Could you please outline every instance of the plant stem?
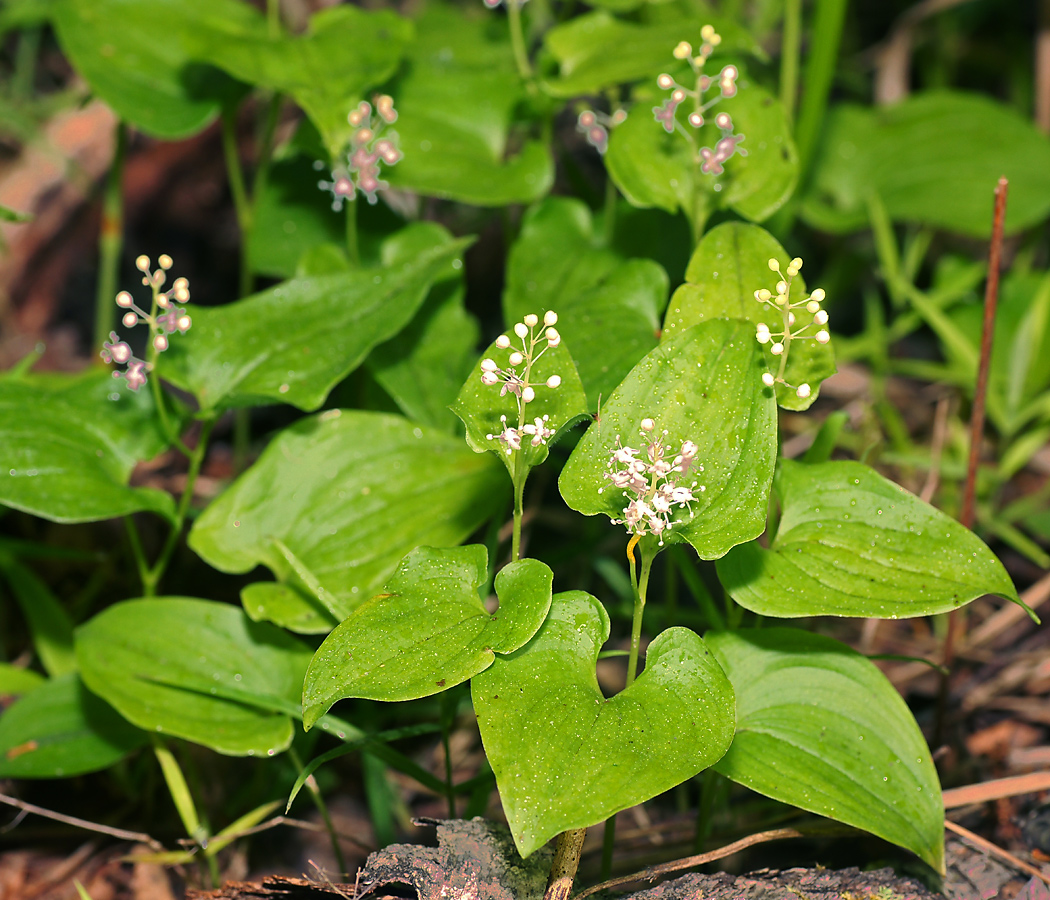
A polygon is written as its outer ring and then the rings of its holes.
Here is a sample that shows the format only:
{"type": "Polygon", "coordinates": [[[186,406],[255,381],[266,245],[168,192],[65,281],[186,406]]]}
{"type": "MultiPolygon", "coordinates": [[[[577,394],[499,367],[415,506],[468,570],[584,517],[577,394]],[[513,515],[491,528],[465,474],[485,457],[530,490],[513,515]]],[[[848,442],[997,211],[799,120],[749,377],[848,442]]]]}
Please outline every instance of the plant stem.
{"type": "Polygon", "coordinates": [[[360,267],[360,256],[358,238],[357,215],[357,204],[356,197],[350,197],[347,202],[346,225],[346,244],[348,257],[352,265],[356,267],[360,267]]]}
{"type": "Polygon", "coordinates": [[[252,288],[252,274],[249,262],[249,246],[253,222],[253,210],[247,194],[243,170],[239,156],[236,132],[236,107],[224,107],[222,114],[222,140],[228,179],[241,237],[241,248],[239,290],[239,297],[249,296],[252,288]]]}
{"type": "Polygon", "coordinates": [[[119,121],[115,130],[115,150],[103,197],[99,245],[99,272],[97,285],[94,336],[94,345],[97,349],[106,341],[113,326],[113,314],[122,244],[123,226],[122,179],[127,140],[127,130],[124,121],[119,121]]]}
{"type": "Polygon", "coordinates": [[[42,27],[33,27],[23,30],[20,35],[16,52],[14,71],[11,78],[10,87],[11,98],[17,102],[28,101],[32,96],[34,88],[35,73],[42,33],[42,27]]]}
{"type": "Polygon", "coordinates": [[[804,186],[821,130],[836,66],[847,4],[847,0],[817,0],[813,16],[813,24],[805,70],[804,86],[795,133],[795,137],[799,158],[799,188],[804,186]]]}
{"type": "Polygon", "coordinates": [[[143,580],[144,597],[155,597],[156,587],[165,571],[182,531],[192,498],[194,486],[206,453],[208,441],[215,419],[207,419],[202,422],[201,432],[196,447],[189,451],[189,466],[185,487],[176,512],[176,517],[164,546],[154,565],[148,569],[143,580]]]}
{"type": "Polygon", "coordinates": [[[641,628],[646,599],[647,588],[651,567],[656,554],[649,553],[646,544],[640,542],[640,534],[632,537],[627,547],[632,583],[635,593],[635,598],[626,686],[630,687],[636,679],[640,644],[641,628]],[[641,562],[640,574],[636,573],[634,553],[635,546],[639,547],[641,562]]]}
{"type": "Polygon", "coordinates": [[[604,829],[600,876],[601,881],[608,880],[611,876],[612,861],[615,845],[616,816],[614,814],[606,820],[604,829]]]}
{"type": "Polygon", "coordinates": [[[793,121],[797,94],[801,35],[802,4],[800,0],[785,0],[782,35],[780,78],[780,98],[789,122],[793,121]]]}
{"type": "MultiPolygon", "coordinates": [[[[315,780],[312,775],[305,782],[316,808],[321,816],[330,840],[333,851],[341,876],[348,876],[348,869],[338,839],[338,835],[325,802],[315,780]]],[[[300,756],[293,745],[288,748],[289,758],[300,774],[304,768],[300,756]]]]}
{"type": "Polygon", "coordinates": [[[553,861],[544,900],[567,900],[578,868],[583,845],[586,835],[586,828],[566,831],[559,835],[556,843],[553,861]]]}
{"type": "Polygon", "coordinates": [[[613,179],[607,174],[604,203],[603,230],[604,245],[608,248],[612,246],[615,237],[616,215],[616,208],[619,194],[613,179]]]}
{"type": "Polygon", "coordinates": [[[511,42],[516,65],[520,75],[525,80],[531,82],[533,77],[533,71],[528,56],[524,38],[521,16],[521,6],[522,0],[506,0],[510,30],[511,42]]]}
{"type": "Polygon", "coordinates": [[[511,562],[517,562],[520,558],[520,548],[523,512],[523,496],[525,480],[525,473],[521,471],[523,451],[519,450],[515,454],[515,472],[513,480],[514,488],[514,502],[511,562]]]}

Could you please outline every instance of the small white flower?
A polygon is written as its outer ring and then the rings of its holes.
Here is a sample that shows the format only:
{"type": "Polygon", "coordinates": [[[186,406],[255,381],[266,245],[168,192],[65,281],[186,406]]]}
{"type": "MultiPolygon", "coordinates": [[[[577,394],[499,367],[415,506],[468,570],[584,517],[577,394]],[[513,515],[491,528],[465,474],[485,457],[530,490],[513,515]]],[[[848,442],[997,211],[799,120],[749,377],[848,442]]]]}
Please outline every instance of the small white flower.
{"type": "Polygon", "coordinates": [[[498,371],[498,365],[492,358],[485,358],[480,362],[480,367],[483,372],[493,373],[498,371]]]}
{"type": "Polygon", "coordinates": [[[535,397],[535,390],[530,386],[524,388],[522,392],[522,399],[525,403],[529,403],[533,401],[535,397]]]}
{"type": "Polygon", "coordinates": [[[531,328],[536,326],[539,321],[537,314],[529,314],[524,317],[523,321],[525,325],[531,328]]]}
{"type": "Polygon", "coordinates": [[[481,379],[482,383],[488,386],[495,385],[498,381],[498,376],[493,372],[482,372],[481,379]]]}
{"type": "Polygon", "coordinates": [[[823,325],[827,323],[829,318],[827,312],[823,310],[819,310],[814,317],[814,322],[819,325],[823,325]]]}
{"type": "Polygon", "coordinates": [[[768,387],[772,387],[775,383],[775,379],[773,375],[769,372],[765,372],[762,376],[762,383],[768,387]]]}
{"type": "Polygon", "coordinates": [[[810,298],[813,301],[820,303],[824,301],[826,295],[824,289],[818,288],[811,293],[810,298]]]}
{"type": "Polygon", "coordinates": [[[825,330],[821,330],[816,333],[815,337],[818,342],[822,344],[827,344],[830,340],[830,336],[829,332],[825,330]]]}
{"type": "Polygon", "coordinates": [[[519,338],[523,339],[527,337],[529,332],[528,326],[522,322],[515,324],[514,329],[513,329],[515,333],[519,338]]]}
{"type": "Polygon", "coordinates": [[[516,351],[510,354],[509,361],[512,366],[516,366],[521,364],[525,358],[521,352],[516,351]]]}
{"type": "Polygon", "coordinates": [[[811,388],[809,384],[805,383],[799,385],[796,391],[798,397],[804,399],[809,397],[811,393],[811,388]]]}
{"type": "Polygon", "coordinates": [[[771,353],[775,355],[779,355],[783,353],[784,349],[784,345],[780,342],[774,342],[770,348],[771,353]]]}
{"type": "Polygon", "coordinates": [[[508,349],[510,345],[510,341],[509,337],[505,334],[501,334],[495,341],[495,346],[501,349],[508,349]]]}
{"type": "Polygon", "coordinates": [[[555,389],[560,386],[562,380],[560,376],[556,375],[552,375],[547,379],[546,384],[548,388],[555,389]]]}
{"type": "Polygon", "coordinates": [[[545,313],[543,321],[544,325],[549,327],[555,325],[558,320],[558,315],[554,311],[550,310],[545,313]]]}

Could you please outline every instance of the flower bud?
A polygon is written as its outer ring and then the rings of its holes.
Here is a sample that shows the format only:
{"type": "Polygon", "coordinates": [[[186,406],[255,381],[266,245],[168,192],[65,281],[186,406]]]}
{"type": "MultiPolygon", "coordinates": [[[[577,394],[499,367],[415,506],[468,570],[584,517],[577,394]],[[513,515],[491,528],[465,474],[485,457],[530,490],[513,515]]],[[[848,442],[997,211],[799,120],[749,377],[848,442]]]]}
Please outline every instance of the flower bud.
{"type": "Polygon", "coordinates": [[[495,361],[489,358],[485,358],[480,362],[480,367],[483,372],[495,372],[498,370],[498,366],[495,361]]]}
{"type": "Polygon", "coordinates": [[[702,127],[704,123],[704,118],[702,114],[698,112],[689,113],[688,120],[689,124],[697,128],[702,127]]]}
{"type": "Polygon", "coordinates": [[[824,301],[826,295],[824,289],[819,288],[811,292],[810,299],[819,303],[824,301]]]}
{"type": "Polygon", "coordinates": [[[794,325],[796,320],[794,313],[789,312],[787,317],[789,326],[794,325]]]}
{"type": "Polygon", "coordinates": [[[657,82],[659,88],[666,90],[674,86],[674,79],[669,74],[663,73],[658,76],[657,82]]]}
{"type": "Polygon", "coordinates": [[[535,397],[535,390],[531,387],[525,387],[522,392],[522,398],[525,403],[531,402],[535,397]]]}
{"type": "Polygon", "coordinates": [[[516,366],[521,364],[525,358],[521,352],[515,351],[509,356],[509,361],[512,366],[516,366]]]}
{"type": "Polygon", "coordinates": [[[482,373],[481,378],[482,383],[489,386],[496,384],[499,381],[497,376],[494,372],[486,371],[482,373]]]}
{"type": "Polygon", "coordinates": [[[776,290],[778,294],[786,294],[788,287],[786,281],[780,280],[776,286],[776,290]]]}
{"type": "Polygon", "coordinates": [[[775,383],[775,379],[773,375],[769,372],[765,372],[762,376],[762,383],[768,387],[772,387],[775,383]]]}
{"type": "Polygon", "coordinates": [[[559,375],[552,375],[547,379],[546,384],[548,388],[555,389],[560,386],[562,380],[559,375]]]}
{"type": "Polygon", "coordinates": [[[803,267],[803,259],[796,257],[791,260],[790,265],[793,269],[799,270],[803,267]]]}
{"type": "Polygon", "coordinates": [[[553,311],[547,311],[544,316],[543,322],[545,326],[553,326],[557,323],[558,319],[558,315],[553,311]]]}
{"type": "Polygon", "coordinates": [[[153,345],[157,351],[162,352],[168,348],[169,344],[167,337],[162,334],[157,334],[153,340],[153,345]]]}
{"type": "Polygon", "coordinates": [[[147,272],[150,266],[149,256],[141,255],[135,260],[135,265],[140,271],[147,272]]]}
{"type": "Polygon", "coordinates": [[[804,399],[809,397],[811,393],[811,388],[809,384],[804,383],[799,385],[796,391],[798,397],[804,399]]]}
{"type": "Polygon", "coordinates": [[[641,429],[644,431],[649,432],[653,430],[655,426],[654,420],[650,418],[644,418],[641,423],[641,429]]]}
{"type": "Polygon", "coordinates": [[[115,301],[118,306],[124,308],[130,308],[133,303],[133,297],[126,291],[121,291],[116,296],[115,301]]]}
{"type": "Polygon", "coordinates": [[[525,325],[531,328],[536,326],[539,321],[538,316],[534,314],[527,314],[523,320],[525,325]]]}
{"type": "Polygon", "coordinates": [[[513,330],[518,337],[523,339],[528,336],[528,327],[523,323],[516,323],[513,330]]]}
{"type": "Polygon", "coordinates": [[[778,272],[780,267],[779,262],[774,258],[770,258],[768,261],[768,266],[771,271],[778,272]]]}
{"type": "Polygon", "coordinates": [[[510,345],[510,341],[509,337],[505,334],[501,334],[495,341],[495,346],[500,349],[507,349],[510,345]]]}
{"type": "Polygon", "coordinates": [[[827,344],[830,340],[830,336],[829,332],[825,330],[822,330],[816,333],[815,337],[818,342],[822,344],[827,344]]]}
{"type": "Polygon", "coordinates": [[[674,49],[673,54],[676,59],[686,59],[692,55],[692,47],[688,42],[682,41],[674,49]]]}
{"type": "Polygon", "coordinates": [[[185,314],[176,319],[176,326],[180,333],[185,333],[192,326],[192,320],[190,316],[185,314]]]}
{"type": "Polygon", "coordinates": [[[755,292],[756,299],[761,302],[765,302],[770,300],[772,295],[770,291],[766,289],[761,289],[755,292]]]}
{"type": "Polygon", "coordinates": [[[126,327],[131,328],[138,324],[138,316],[133,312],[127,312],[122,318],[122,324],[126,327]]]}
{"type": "Polygon", "coordinates": [[[732,129],[733,125],[731,117],[728,113],[721,112],[716,115],[715,120],[716,125],[721,129],[732,129]]]}
{"type": "Polygon", "coordinates": [[[774,342],[770,348],[772,354],[777,355],[783,354],[784,349],[784,345],[780,342],[774,342]]]}
{"type": "Polygon", "coordinates": [[[823,310],[818,310],[814,316],[814,322],[819,325],[823,325],[827,323],[829,318],[827,312],[823,310]]]}
{"type": "Polygon", "coordinates": [[[811,313],[817,313],[820,308],[819,303],[811,299],[806,305],[806,309],[811,313]]]}
{"type": "Polygon", "coordinates": [[[173,260],[168,254],[163,254],[159,257],[158,262],[160,268],[167,270],[171,268],[173,264],[173,260]]]}

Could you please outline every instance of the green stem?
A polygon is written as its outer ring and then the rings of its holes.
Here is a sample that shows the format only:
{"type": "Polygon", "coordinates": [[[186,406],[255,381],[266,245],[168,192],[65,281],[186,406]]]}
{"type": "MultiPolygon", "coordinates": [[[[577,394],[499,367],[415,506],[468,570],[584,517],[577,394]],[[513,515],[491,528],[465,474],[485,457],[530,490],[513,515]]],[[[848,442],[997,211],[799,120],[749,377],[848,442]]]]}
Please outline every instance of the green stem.
{"type": "Polygon", "coordinates": [[[799,175],[799,188],[805,185],[808,172],[822,127],[837,62],[847,4],[847,0],[816,0],[804,78],[804,89],[795,131],[795,137],[800,162],[799,175]]]}
{"type": "Polygon", "coordinates": [[[189,467],[185,486],[176,513],[176,517],[164,546],[154,565],[150,568],[143,579],[144,597],[155,597],[156,587],[166,569],[181,534],[192,499],[195,483],[205,456],[209,437],[214,423],[214,419],[207,419],[202,422],[202,427],[197,446],[189,452],[189,467]]]}
{"type": "Polygon", "coordinates": [[[798,78],[801,38],[802,0],[785,0],[782,36],[780,78],[780,98],[789,122],[793,121],[798,88],[798,78]]]}
{"type": "Polygon", "coordinates": [[[222,114],[222,141],[229,184],[241,235],[241,256],[240,263],[239,296],[244,297],[251,293],[252,285],[252,276],[249,260],[249,246],[253,222],[253,210],[247,194],[243,170],[239,156],[236,133],[236,107],[225,107],[222,114]]]}
{"type": "Polygon", "coordinates": [[[157,372],[157,362],[159,353],[154,344],[154,338],[162,332],[155,325],[158,308],[157,300],[158,288],[154,286],[150,314],[150,331],[146,355],[147,369],[151,374],[149,381],[150,387],[158,417],[166,439],[182,453],[188,457],[192,457],[192,452],[182,440],[175,428],[168,415],[166,400],[161,384],[161,380],[157,372]]]}
{"type": "Polygon", "coordinates": [[[604,245],[611,248],[615,238],[616,210],[619,194],[613,179],[607,174],[604,204],[603,229],[604,245]]]}
{"type": "Polygon", "coordinates": [[[352,197],[347,201],[346,224],[346,244],[348,257],[352,265],[356,267],[360,267],[360,256],[358,239],[357,206],[356,198],[352,197]]]}
{"type": "Polygon", "coordinates": [[[514,501],[512,547],[512,562],[517,562],[520,558],[520,548],[523,512],[523,496],[525,480],[524,474],[521,470],[521,460],[524,451],[520,450],[515,452],[515,472],[513,480],[514,488],[514,501]]]}
{"type": "Polygon", "coordinates": [[[148,575],[149,568],[145,553],[132,516],[128,515],[123,517],[129,541],[141,583],[145,585],[148,575]]]}
{"type": "Polygon", "coordinates": [[[127,142],[127,130],[124,121],[119,121],[115,130],[115,150],[104,193],[99,242],[99,273],[97,286],[94,334],[94,346],[98,349],[107,340],[114,323],[114,304],[122,246],[123,226],[122,179],[127,142]]]}
{"type": "Polygon", "coordinates": [[[17,102],[27,101],[32,97],[34,86],[36,68],[42,33],[42,28],[38,27],[24,29],[19,38],[15,61],[15,65],[10,85],[11,98],[17,102]]]}
{"type": "Polygon", "coordinates": [[[604,829],[600,875],[600,881],[603,882],[610,879],[615,842],[616,819],[615,814],[606,820],[604,829]]]}
{"type": "MultiPolygon", "coordinates": [[[[304,782],[321,817],[329,837],[333,851],[341,876],[348,876],[348,869],[338,839],[338,835],[322,795],[312,775],[304,782]]],[[[294,746],[290,746],[288,750],[290,760],[301,775],[304,768],[303,764],[294,746]]]]}
{"type": "Polygon", "coordinates": [[[630,563],[631,579],[635,594],[635,598],[626,686],[629,687],[634,683],[637,673],[642,621],[646,602],[647,587],[652,563],[655,557],[646,544],[639,541],[639,535],[635,535],[628,544],[628,555],[630,563]],[[641,558],[640,574],[636,569],[634,550],[637,544],[641,558]]]}
{"type": "Polygon", "coordinates": [[[533,78],[533,71],[528,56],[524,38],[521,14],[521,0],[506,0],[510,30],[511,42],[516,65],[520,75],[525,80],[531,82],[533,78]]]}

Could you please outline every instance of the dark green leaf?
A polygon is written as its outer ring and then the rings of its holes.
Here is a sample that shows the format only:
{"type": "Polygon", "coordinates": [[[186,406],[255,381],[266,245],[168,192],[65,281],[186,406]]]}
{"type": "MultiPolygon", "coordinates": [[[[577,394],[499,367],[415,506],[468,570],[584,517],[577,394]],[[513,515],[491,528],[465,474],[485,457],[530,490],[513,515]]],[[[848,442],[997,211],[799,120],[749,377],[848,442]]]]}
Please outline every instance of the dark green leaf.
{"type": "Polygon", "coordinates": [[[61,778],[105,769],[146,742],[146,735],[120,717],[111,707],[88,691],[75,674],[71,673],[37,686],[0,715],[0,778],[61,778]]]}
{"type": "Polygon", "coordinates": [[[295,588],[291,585],[277,582],[259,582],[246,586],[241,592],[241,600],[244,610],[253,621],[268,621],[294,632],[304,634],[328,634],[338,623],[338,619],[315,597],[307,591],[295,588]]]}
{"type": "Polygon", "coordinates": [[[22,213],[0,204],[0,221],[18,223],[23,223],[33,220],[33,215],[26,213],[22,213]]]}
{"type": "Polygon", "coordinates": [[[240,608],[220,603],[188,598],[163,598],[126,601],[110,607],[76,630],[77,658],[84,683],[130,721],[149,732],[161,732],[198,743],[228,755],[272,755],[285,749],[293,736],[290,716],[270,711],[278,704],[298,709],[302,680],[311,656],[309,647],[269,624],[251,622],[240,608]],[[226,698],[232,692],[238,700],[226,698]]]}
{"type": "Polygon", "coordinates": [[[628,497],[605,477],[616,445],[638,446],[642,418],[653,418],[656,428],[653,433],[675,453],[686,439],[697,444],[696,462],[688,473],[688,481],[696,481],[691,517],[684,509],[676,511],[672,528],[661,536],[668,543],[690,542],[704,559],[718,558],[735,545],[756,538],[765,528],[767,499],[776,455],[776,410],[772,392],[761,385],[760,374],[764,366],[752,327],[740,322],[718,318],[690,328],[662,343],[637,365],[602,408],[600,420],[594,423],[577,446],[563,470],[559,485],[566,503],[583,514],[622,518],[628,497]]]}
{"type": "Polygon", "coordinates": [[[94,92],[128,122],[161,138],[180,138],[201,130],[218,114],[222,99],[232,90],[220,73],[198,63],[202,40],[234,41],[251,34],[265,34],[266,20],[250,4],[233,0],[54,0],[52,17],[61,47],[80,75],[86,79],[94,92]]]}
{"type": "Polygon", "coordinates": [[[525,85],[516,71],[504,21],[476,8],[463,12],[431,3],[417,23],[417,38],[407,72],[391,90],[400,116],[396,124],[404,157],[394,168],[384,171],[392,186],[487,207],[532,201],[548,193],[553,181],[553,162],[544,141],[527,139],[512,151],[508,147],[515,108],[526,99],[525,85]]]}
{"type": "Polygon", "coordinates": [[[0,663],[0,698],[16,696],[26,693],[46,683],[46,679],[36,672],[25,668],[7,663],[0,663]]]}
{"type": "MultiPolygon", "coordinates": [[[[791,258],[775,238],[759,226],[729,221],[706,233],[689,263],[685,283],[676,290],[669,305],[664,324],[665,339],[699,322],[720,317],[744,319],[753,323],[765,322],[775,331],[783,329],[775,310],[755,299],[755,291],[762,288],[773,290],[778,276],[768,268],[768,260],[775,257],[785,270],[791,258]]],[[[795,390],[778,384],[776,388],[778,403],[786,409],[806,410],[818,396],[820,383],[835,372],[834,355],[830,345],[823,345],[813,340],[799,340],[790,344],[784,378],[791,385],[809,384],[813,392],[806,398],[800,398],[795,390]]],[[[800,274],[793,279],[791,297],[793,303],[806,296],[806,285],[800,274]]],[[[803,308],[796,309],[793,331],[811,323],[814,316],[803,308]]],[[[768,367],[775,375],[780,361],[769,350],[770,344],[765,344],[764,353],[768,367]]],[[[815,334],[818,329],[810,325],[808,334],[815,334]]]]}
{"type": "Polygon", "coordinates": [[[519,852],[526,857],[564,830],[590,826],[667,790],[716,762],[728,748],[734,731],[733,689],[700,638],[686,628],[669,628],[648,645],[645,670],[632,686],[608,700],[599,689],[594,669],[599,651],[609,634],[609,619],[602,605],[587,593],[572,592],[556,595],[544,625],[528,644],[506,658],[498,657],[486,671],[474,677],[470,687],[485,750],[495,774],[506,816],[519,852]]]}
{"type": "Polygon", "coordinates": [[[361,363],[371,349],[403,329],[422,302],[431,284],[451,269],[471,240],[465,238],[422,254],[412,261],[381,270],[359,270],[336,275],[294,279],[244,300],[213,309],[194,308],[194,328],[171,346],[161,370],[165,378],[196,395],[204,410],[279,402],[289,403],[309,411],[320,406],[333,386],[361,363]]]}
{"type": "Polygon", "coordinates": [[[943,808],[939,782],[928,747],[908,707],[894,688],[871,661],[835,640],[785,627],[708,634],[705,639],[731,682],[736,695],[737,721],[734,743],[715,768],[726,777],[776,800],[862,828],[912,851],[943,873],[943,808]]]}
{"type": "Polygon", "coordinates": [[[744,607],[764,615],[781,617],[829,615],[893,618],[927,615],[949,611],[989,592],[1019,603],[1017,592],[1001,563],[978,537],[951,518],[860,463],[845,460],[809,465],[784,459],[774,487],[783,508],[779,528],[768,550],[753,542],[736,547],[718,563],[718,576],[731,596],[744,607]]]}
{"type": "Polygon", "coordinates": [[[988,237],[991,228],[993,191],[1000,175],[1010,180],[1010,197],[1006,217],[1006,233],[1015,233],[1042,221],[1050,211],[1050,141],[1018,112],[985,96],[939,90],[918,94],[892,106],[875,108],[841,105],[829,113],[812,179],[802,202],[802,214],[813,226],[838,233],[866,227],[868,193],[877,193],[893,220],[917,222],[977,237],[988,237]]]}
{"type": "Polygon", "coordinates": [[[339,699],[354,697],[388,701],[409,700],[432,695],[462,683],[492,665],[496,653],[509,653],[521,647],[536,633],[550,608],[553,574],[541,561],[527,559],[511,563],[498,573],[494,582],[500,609],[488,614],[477,593],[487,578],[487,553],[481,544],[443,550],[420,547],[404,559],[382,593],[365,603],[326,639],[312,661],[303,689],[303,722],[308,728],[339,699]]]}
{"type": "Polygon", "coordinates": [[[0,553],[0,569],[28,624],[35,651],[44,668],[53,679],[77,670],[73,644],[73,624],[67,612],[45,583],[36,576],[34,572],[7,555],[0,553]]]}
{"type": "Polygon", "coordinates": [[[565,198],[548,198],[527,213],[509,257],[503,301],[504,320],[508,322],[520,321],[526,314],[555,310],[559,316],[558,328],[565,339],[585,388],[589,409],[597,409],[598,397],[608,397],[630,370],[657,342],[660,315],[667,301],[668,279],[662,268],[652,260],[625,259],[602,247],[593,233],[590,213],[582,202],[565,198]]]}
{"type": "Polygon", "coordinates": [[[171,496],[155,489],[128,487],[128,480],[137,461],[150,459],[164,448],[148,390],[135,394],[125,391],[103,370],[97,368],[82,376],[30,377],[23,380],[0,379],[0,475],[0,503],[58,522],[84,522],[116,517],[139,511],[151,511],[170,518],[175,511],[171,496]]]}
{"type": "Polygon", "coordinates": [[[470,452],[461,441],[395,416],[359,411],[333,410],[297,423],[272,440],[260,459],[198,518],[189,537],[190,544],[208,563],[225,572],[248,572],[261,562],[298,589],[313,590],[323,605],[340,621],[378,590],[407,553],[419,545],[450,546],[463,541],[504,502],[503,477],[494,461],[470,452]]]}

